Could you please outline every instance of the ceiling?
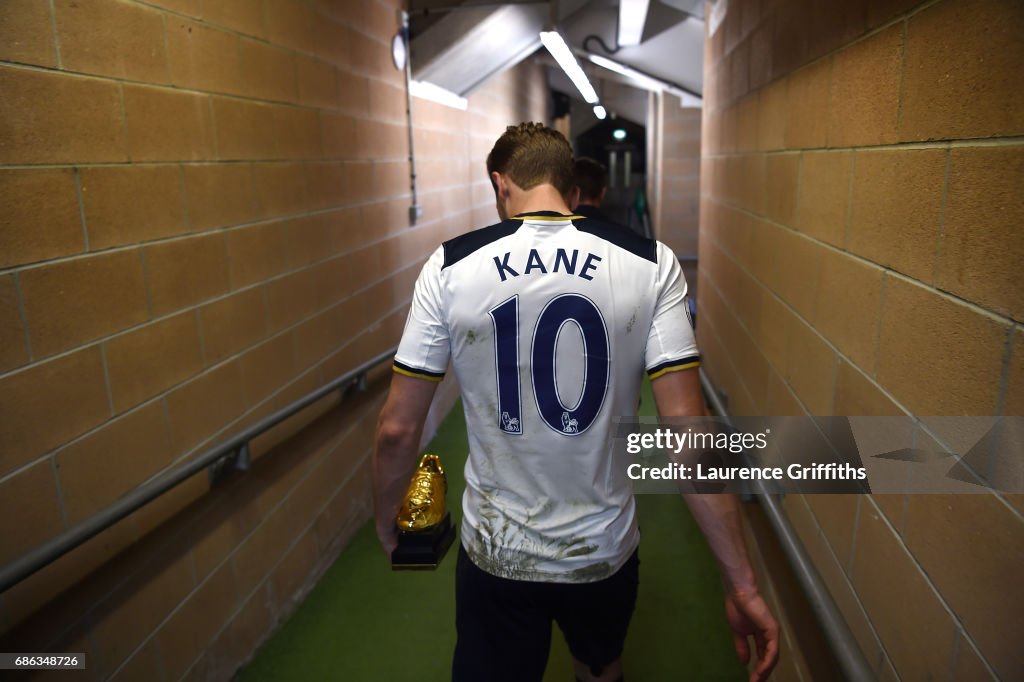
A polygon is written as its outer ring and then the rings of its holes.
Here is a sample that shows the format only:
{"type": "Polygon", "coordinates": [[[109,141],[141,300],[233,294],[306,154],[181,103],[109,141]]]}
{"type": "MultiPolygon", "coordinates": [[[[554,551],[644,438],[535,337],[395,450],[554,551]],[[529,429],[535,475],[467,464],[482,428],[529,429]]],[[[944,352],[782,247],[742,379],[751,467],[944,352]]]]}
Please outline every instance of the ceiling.
{"type": "Polygon", "coordinates": [[[699,97],[702,91],[703,23],[703,0],[651,0],[640,45],[616,49],[619,0],[552,0],[548,2],[514,1],[498,4],[491,0],[412,0],[410,12],[410,50],[413,78],[427,81],[465,97],[492,77],[539,50],[550,66],[551,86],[582,102],[578,91],[541,46],[538,33],[555,26],[573,50],[609,112],[645,124],[648,94],[629,78],[592,64],[584,58],[586,53],[605,56],[699,97]]]}

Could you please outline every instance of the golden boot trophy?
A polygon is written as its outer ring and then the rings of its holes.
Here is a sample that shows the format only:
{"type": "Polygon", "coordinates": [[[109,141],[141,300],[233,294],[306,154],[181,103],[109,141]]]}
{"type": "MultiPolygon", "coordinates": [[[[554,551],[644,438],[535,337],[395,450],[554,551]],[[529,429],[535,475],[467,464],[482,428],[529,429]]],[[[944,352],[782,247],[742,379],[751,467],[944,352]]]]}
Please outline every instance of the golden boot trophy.
{"type": "Polygon", "coordinates": [[[447,479],[439,457],[433,454],[424,454],[411,480],[396,519],[396,526],[399,532],[398,545],[392,552],[391,561],[393,570],[435,569],[453,542],[454,531],[446,505],[447,479]]]}

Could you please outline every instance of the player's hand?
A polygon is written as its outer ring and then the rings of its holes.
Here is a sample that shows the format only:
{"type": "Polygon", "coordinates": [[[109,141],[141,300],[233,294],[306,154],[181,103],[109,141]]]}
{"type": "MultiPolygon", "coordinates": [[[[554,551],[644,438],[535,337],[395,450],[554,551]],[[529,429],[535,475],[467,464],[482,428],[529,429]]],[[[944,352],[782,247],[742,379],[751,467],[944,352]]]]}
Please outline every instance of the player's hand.
{"type": "Polygon", "coordinates": [[[376,530],[378,539],[384,551],[389,559],[393,550],[397,547],[398,541],[398,532],[392,520],[384,524],[376,523],[376,530]]]}
{"type": "Polygon", "coordinates": [[[745,665],[749,662],[751,653],[748,637],[753,637],[756,645],[757,655],[757,663],[749,678],[750,682],[761,682],[767,679],[777,662],[779,649],[779,626],[764,600],[758,593],[751,595],[741,595],[727,596],[725,605],[727,619],[732,630],[735,648],[740,661],[745,665]]]}

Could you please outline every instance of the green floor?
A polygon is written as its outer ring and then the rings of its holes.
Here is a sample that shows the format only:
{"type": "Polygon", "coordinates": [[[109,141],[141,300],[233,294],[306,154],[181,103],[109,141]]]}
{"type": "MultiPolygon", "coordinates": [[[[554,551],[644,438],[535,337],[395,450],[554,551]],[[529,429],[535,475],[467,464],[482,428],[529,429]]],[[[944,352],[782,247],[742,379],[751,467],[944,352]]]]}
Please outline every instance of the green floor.
{"type": "MultiPolygon", "coordinates": [[[[266,643],[240,677],[245,682],[312,680],[395,681],[440,681],[449,679],[451,656],[454,646],[454,546],[437,572],[391,572],[370,524],[365,525],[290,620],[266,643]]],[[[641,533],[640,594],[624,652],[625,679],[635,682],[666,680],[743,680],[746,676],[734,653],[722,609],[722,593],[714,563],[680,498],[672,496],[638,495],[641,533]]],[[[449,475],[449,499],[457,528],[461,519],[462,469],[468,449],[463,412],[459,403],[445,421],[429,448],[443,457],[449,475]]],[[[545,681],[573,681],[571,657],[556,627],[545,681]]],[[[648,413],[654,402],[647,386],[641,413],[648,413]]]]}

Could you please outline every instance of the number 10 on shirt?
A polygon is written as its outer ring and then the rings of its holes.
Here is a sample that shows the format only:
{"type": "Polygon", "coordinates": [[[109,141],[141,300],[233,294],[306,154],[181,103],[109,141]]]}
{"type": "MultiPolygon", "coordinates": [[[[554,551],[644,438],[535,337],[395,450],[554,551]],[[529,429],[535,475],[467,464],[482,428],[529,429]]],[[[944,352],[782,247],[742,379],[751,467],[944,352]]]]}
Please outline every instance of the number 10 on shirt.
{"type": "MultiPolygon", "coordinates": [[[[538,412],[543,422],[551,429],[566,436],[581,435],[591,426],[602,408],[607,391],[609,372],[609,339],[606,325],[600,311],[590,299],[578,294],[563,294],[554,297],[543,307],[534,324],[531,357],[529,367],[538,412]],[[584,373],[580,398],[575,406],[566,406],[559,396],[557,387],[556,354],[558,337],[564,325],[572,322],[579,328],[583,341],[584,373]]],[[[494,330],[498,402],[498,428],[507,434],[518,435],[523,433],[519,344],[520,321],[519,296],[515,295],[488,311],[494,330]]]]}

